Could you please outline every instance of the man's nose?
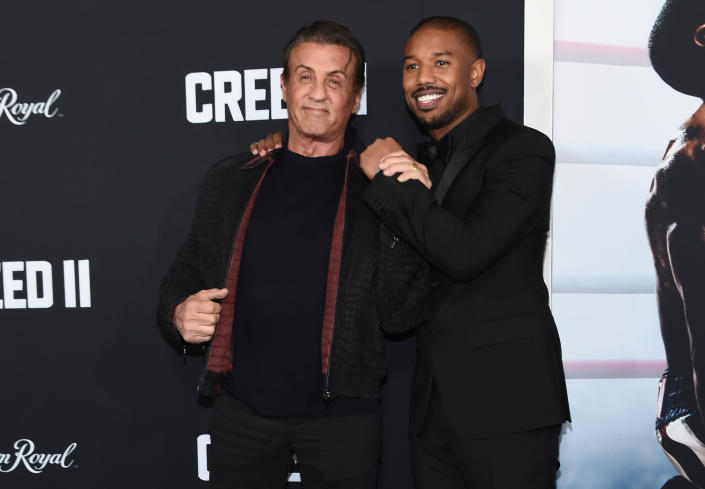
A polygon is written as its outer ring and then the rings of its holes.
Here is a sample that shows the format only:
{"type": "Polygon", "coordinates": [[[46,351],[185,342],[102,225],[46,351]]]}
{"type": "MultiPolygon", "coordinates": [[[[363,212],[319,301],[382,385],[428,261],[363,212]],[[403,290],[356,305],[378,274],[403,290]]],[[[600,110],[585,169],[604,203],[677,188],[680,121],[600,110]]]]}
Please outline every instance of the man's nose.
{"type": "Polygon", "coordinates": [[[309,95],[312,99],[319,102],[325,100],[327,97],[327,92],[325,82],[325,80],[316,80],[313,85],[312,89],[309,95]]]}
{"type": "Polygon", "coordinates": [[[432,67],[423,65],[420,65],[417,71],[417,84],[422,85],[430,84],[435,81],[435,74],[432,67]]]}

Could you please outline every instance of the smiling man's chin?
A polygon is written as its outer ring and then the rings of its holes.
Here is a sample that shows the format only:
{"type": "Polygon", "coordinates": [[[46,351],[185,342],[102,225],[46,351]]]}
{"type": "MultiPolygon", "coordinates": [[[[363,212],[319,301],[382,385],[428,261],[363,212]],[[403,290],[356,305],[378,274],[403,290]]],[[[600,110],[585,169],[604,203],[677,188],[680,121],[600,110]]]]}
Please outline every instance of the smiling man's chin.
{"type": "Polygon", "coordinates": [[[452,108],[441,113],[435,113],[431,110],[427,110],[417,109],[414,113],[419,123],[424,127],[428,129],[438,129],[447,126],[452,123],[459,114],[458,111],[454,110],[452,108]]]}

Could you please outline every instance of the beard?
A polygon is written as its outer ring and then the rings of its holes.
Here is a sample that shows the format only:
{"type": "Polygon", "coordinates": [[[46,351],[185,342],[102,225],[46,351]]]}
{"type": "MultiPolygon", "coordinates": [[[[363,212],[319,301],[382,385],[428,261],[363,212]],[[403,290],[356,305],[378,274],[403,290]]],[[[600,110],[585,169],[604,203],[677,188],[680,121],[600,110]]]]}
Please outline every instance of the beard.
{"type": "Polygon", "coordinates": [[[451,106],[443,113],[431,116],[425,116],[424,112],[412,110],[412,112],[420,125],[426,129],[437,129],[445,127],[457,120],[466,110],[466,101],[460,100],[451,106]]]}

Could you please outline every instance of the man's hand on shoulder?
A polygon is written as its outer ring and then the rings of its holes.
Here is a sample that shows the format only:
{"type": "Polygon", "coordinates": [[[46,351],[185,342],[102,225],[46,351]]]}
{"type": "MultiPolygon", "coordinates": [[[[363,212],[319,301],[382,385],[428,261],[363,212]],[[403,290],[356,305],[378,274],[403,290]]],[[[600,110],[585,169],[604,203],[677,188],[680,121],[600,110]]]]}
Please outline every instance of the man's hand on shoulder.
{"type": "Polygon", "coordinates": [[[277,133],[267,135],[266,137],[256,142],[253,142],[250,146],[250,150],[253,155],[263,156],[267,153],[271,151],[282,147],[282,131],[275,132],[277,133]]]}
{"type": "Polygon", "coordinates": [[[213,301],[213,299],[224,299],[228,294],[228,290],[215,288],[200,291],[188,297],[174,309],[173,321],[182,337],[187,343],[203,343],[209,341],[212,337],[215,331],[215,327],[220,317],[221,305],[213,301]]]}

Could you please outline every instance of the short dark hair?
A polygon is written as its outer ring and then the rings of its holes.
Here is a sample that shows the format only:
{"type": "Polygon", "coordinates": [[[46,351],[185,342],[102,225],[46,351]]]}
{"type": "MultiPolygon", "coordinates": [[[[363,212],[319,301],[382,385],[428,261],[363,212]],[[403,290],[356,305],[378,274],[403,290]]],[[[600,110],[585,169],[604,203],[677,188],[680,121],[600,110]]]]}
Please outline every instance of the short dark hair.
{"type": "Polygon", "coordinates": [[[468,45],[475,56],[478,58],[483,58],[481,42],[476,30],[468,23],[458,18],[446,16],[432,16],[424,19],[417,24],[410,32],[409,37],[420,29],[425,27],[456,31],[460,36],[468,45]]]}
{"type": "Polygon", "coordinates": [[[341,46],[348,48],[355,59],[354,72],[354,88],[359,91],[364,87],[365,77],[364,70],[365,58],[364,49],[359,41],[346,26],[336,21],[324,20],[318,20],[309,25],[300,28],[284,47],[283,52],[283,76],[284,80],[288,80],[289,74],[289,60],[291,52],[298,45],[305,42],[312,42],[320,44],[329,44],[341,46]]]}
{"type": "Polygon", "coordinates": [[[654,69],[663,80],[674,89],[680,92],[705,99],[705,29],[699,29],[705,22],[705,2],[688,0],[668,0],[664,5],[651,31],[649,41],[649,56],[654,69]]]}

